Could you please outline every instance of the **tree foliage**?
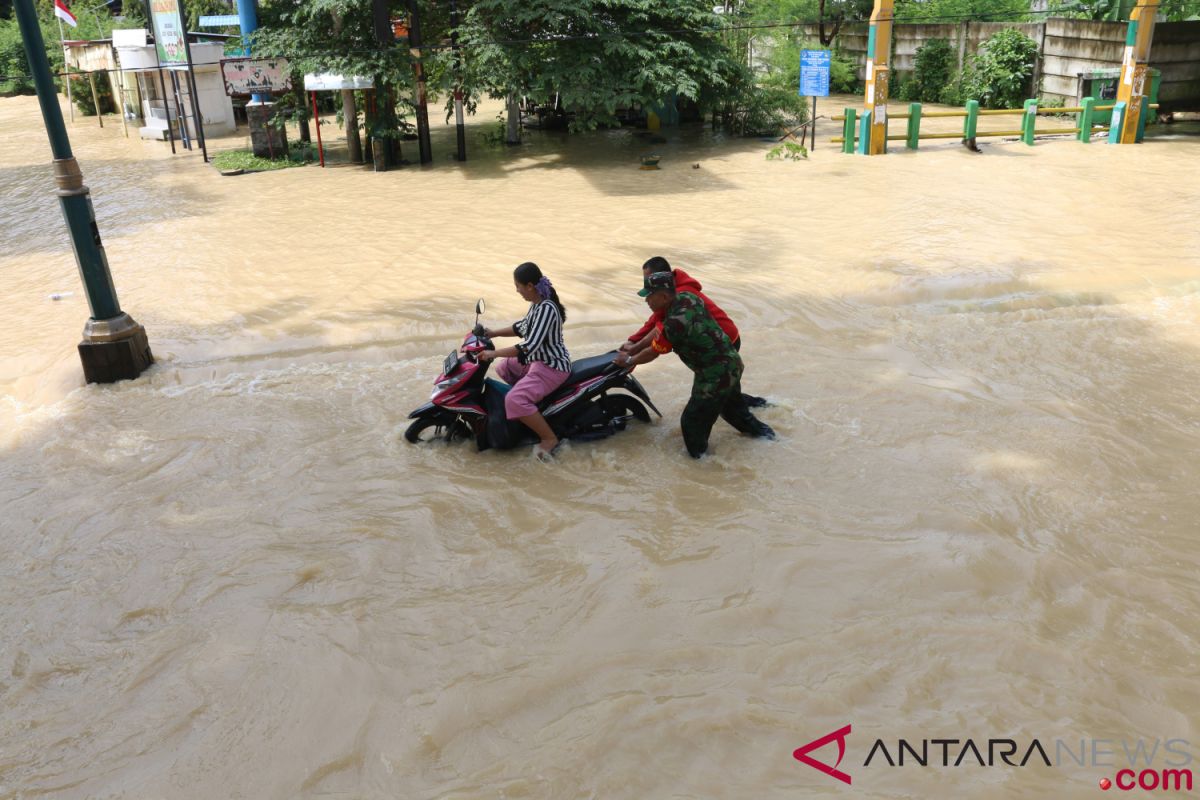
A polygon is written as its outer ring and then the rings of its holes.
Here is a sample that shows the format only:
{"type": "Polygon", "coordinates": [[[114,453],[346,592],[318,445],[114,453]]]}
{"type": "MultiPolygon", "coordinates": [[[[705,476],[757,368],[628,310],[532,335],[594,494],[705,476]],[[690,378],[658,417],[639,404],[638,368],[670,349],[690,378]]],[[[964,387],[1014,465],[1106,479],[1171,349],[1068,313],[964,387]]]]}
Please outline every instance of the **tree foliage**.
{"type": "Polygon", "coordinates": [[[911,22],[952,23],[967,21],[1021,21],[1027,16],[1030,9],[1029,0],[896,0],[895,14],[898,21],[911,22]]]}
{"type": "Polygon", "coordinates": [[[673,94],[704,106],[719,103],[744,77],[745,68],[723,43],[719,29],[723,26],[710,0],[478,0],[468,12],[462,33],[471,85],[499,98],[515,93],[545,104],[557,100],[573,117],[573,128],[585,129],[616,122],[618,109],[653,105],[673,94]]]}
{"type": "MultiPolygon", "coordinates": [[[[1052,6],[1052,12],[1065,16],[1100,21],[1127,21],[1136,5],[1136,0],[1060,0],[1052,6]]],[[[1158,11],[1170,21],[1182,21],[1192,19],[1200,19],[1200,0],[1163,0],[1158,11]]]]}

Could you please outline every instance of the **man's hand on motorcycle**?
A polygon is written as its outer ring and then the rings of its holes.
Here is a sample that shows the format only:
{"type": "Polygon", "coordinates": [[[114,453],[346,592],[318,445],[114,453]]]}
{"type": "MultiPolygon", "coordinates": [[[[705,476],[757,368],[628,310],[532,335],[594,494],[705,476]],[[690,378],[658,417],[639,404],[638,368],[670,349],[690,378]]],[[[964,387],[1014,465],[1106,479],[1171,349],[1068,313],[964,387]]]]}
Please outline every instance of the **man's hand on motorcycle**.
{"type": "Polygon", "coordinates": [[[632,357],[626,352],[623,351],[616,354],[613,359],[613,363],[622,368],[632,371],[636,365],[632,363],[632,357]]]}
{"type": "Polygon", "coordinates": [[[619,346],[619,352],[624,353],[629,352],[634,347],[635,343],[631,341],[626,341],[619,346]]]}

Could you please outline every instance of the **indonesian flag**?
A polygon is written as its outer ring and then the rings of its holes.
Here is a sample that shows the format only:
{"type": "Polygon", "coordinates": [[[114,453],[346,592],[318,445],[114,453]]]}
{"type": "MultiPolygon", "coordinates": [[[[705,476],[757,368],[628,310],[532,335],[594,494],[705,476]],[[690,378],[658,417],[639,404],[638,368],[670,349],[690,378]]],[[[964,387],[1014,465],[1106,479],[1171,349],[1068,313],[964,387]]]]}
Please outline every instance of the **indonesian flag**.
{"type": "Polygon", "coordinates": [[[55,0],[54,5],[54,12],[56,16],[64,22],[73,27],[77,27],[77,20],[67,6],[64,0],[55,0]]]}

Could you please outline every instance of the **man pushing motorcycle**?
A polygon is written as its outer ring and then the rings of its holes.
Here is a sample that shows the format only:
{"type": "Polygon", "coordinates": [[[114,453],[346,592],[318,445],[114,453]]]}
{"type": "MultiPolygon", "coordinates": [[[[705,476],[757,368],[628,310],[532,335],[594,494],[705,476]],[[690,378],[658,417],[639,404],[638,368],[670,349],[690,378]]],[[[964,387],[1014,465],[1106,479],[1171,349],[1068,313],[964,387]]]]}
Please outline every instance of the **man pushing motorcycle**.
{"type": "Polygon", "coordinates": [[[740,379],[745,368],[737,349],[698,295],[688,291],[677,291],[675,276],[671,271],[658,271],[645,276],[643,288],[639,293],[656,316],[661,315],[661,325],[647,346],[635,352],[619,352],[614,360],[620,365],[629,368],[652,361],[660,355],[673,350],[694,374],[691,396],[681,416],[681,427],[685,445],[693,459],[705,455],[712,427],[719,416],[740,432],[759,438],[776,439],[774,431],[752,414],[741,391],[740,379]]]}

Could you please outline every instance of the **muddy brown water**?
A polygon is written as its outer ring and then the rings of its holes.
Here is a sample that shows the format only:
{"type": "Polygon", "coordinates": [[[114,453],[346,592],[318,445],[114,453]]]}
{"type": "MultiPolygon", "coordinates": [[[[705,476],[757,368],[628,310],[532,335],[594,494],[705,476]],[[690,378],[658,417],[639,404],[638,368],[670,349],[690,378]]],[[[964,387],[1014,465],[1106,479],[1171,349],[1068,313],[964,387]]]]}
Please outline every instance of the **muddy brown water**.
{"type": "Polygon", "coordinates": [[[623,131],[570,138],[537,133],[519,150],[487,149],[473,125],[471,162],[452,163],[449,128],[437,128],[437,167],[376,175],[343,166],[224,178],[198,160],[79,119],[71,129],[124,308],[147,327],[158,364],[137,382],[84,387],[74,348],[87,313],[53,188],[35,102],[0,99],[0,313],[7,331],[0,344],[0,798],[499,798],[1090,797],[1115,766],[864,768],[874,738],[1199,739],[1200,379],[1200,141],[1187,138],[1124,148],[1071,142],[987,145],[981,156],[950,145],[873,159],[843,156],[822,140],[808,163],[767,162],[767,144],[688,132],[657,145],[623,131]],[[775,401],[762,415],[782,436],[771,445],[741,438],[719,422],[709,460],[687,460],[676,428],[690,376],[669,358],[638,371],[667,418],[600,443],[571,445],[552,468],[521,454],[406,445],[400,435],[483,295],[493,324],[522,315],[510,269],[532,258],[554,279],[569,310],[566,342],[577,358],[613,347],[643,319],[638,265],[658,253],[694,274],[743,328],[747,388],[775,401]],[[792,759],[792,750],[848,723],[850,788],[792,759]],[[661,153],[661,171],[639,171],[638,155],[661,153]]]}

